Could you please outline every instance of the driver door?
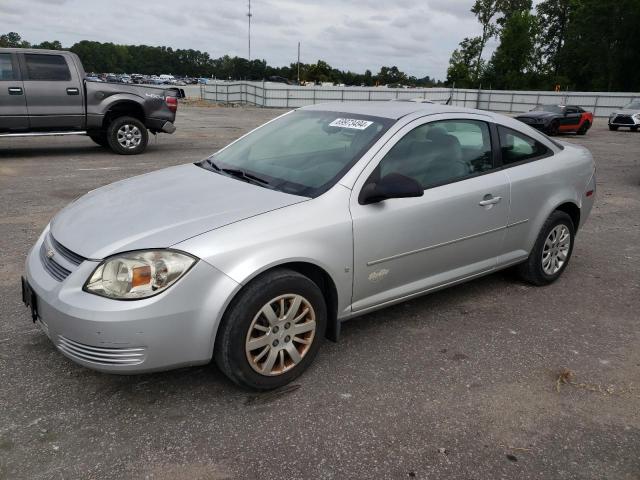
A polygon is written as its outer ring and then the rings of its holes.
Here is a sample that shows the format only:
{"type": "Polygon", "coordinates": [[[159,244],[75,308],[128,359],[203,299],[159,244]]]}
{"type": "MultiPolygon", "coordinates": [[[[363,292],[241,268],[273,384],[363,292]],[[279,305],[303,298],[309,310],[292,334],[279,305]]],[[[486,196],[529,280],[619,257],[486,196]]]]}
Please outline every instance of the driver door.
{"type": "Polygon", "coordinates": [[[441,115],[434,115],[408,124],[377,154],[360,176],[354,186],[350,205],[353,222],[354,256],[353,312],[360,311],[414,295],[493,270],[503,244],[509,212],[509,180],[495,163],[497,143],[493,127],[479,116],[469,115],[452,121],[441,115]],[[423,197],[390,199],[362,206],[358,199],[361,189],[370,182],[394,172],[413,178],[425,187],[423,197]]]}

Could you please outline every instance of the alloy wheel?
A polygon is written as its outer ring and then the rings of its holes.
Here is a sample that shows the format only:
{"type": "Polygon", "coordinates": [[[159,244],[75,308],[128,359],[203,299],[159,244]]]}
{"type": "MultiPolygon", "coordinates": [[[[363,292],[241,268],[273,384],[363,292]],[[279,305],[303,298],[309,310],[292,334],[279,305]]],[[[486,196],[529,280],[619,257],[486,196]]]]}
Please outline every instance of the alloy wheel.
{"type": "Polygon", "coordinates": [[[567,226],[563,224],[559,224],[552,229],[545,241],[542,253],[542,267],[545,274],[550,275],[554,275],[561,270],[563,266],[566,262],[568,257],[571,244],[571,235],[567,226]]]}
{"type": "Polygon", "coordinates": [[[297,294],[284,294],[271,300],[263,306],[255,316],[250,326],[246,337],[245,346],[246,357],[253,370],[265,376],[273,376],[280,375],[290,370],[300,363],[309,350],[314,339],[316,328],[316,321],[315,312],[310,302],[302,296],[297,294]]]}
{"type": "Polygon", "coordinates": [[[117,134],[117,141],[123,148],[128,149],[133,149],[137,148],[140,144],[142,140],[142,134],[139,128],[135,125],[128,124],[124,124],[118,129],[117,134]]]}

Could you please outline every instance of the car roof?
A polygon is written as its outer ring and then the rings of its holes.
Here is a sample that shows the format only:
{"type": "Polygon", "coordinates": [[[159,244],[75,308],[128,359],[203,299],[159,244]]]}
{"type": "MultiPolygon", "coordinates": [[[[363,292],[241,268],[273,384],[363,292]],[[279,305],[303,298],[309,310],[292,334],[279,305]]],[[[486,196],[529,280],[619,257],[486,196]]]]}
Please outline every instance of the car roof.
{"type": "Polygon", "coordinates": [[[423,113],[426,115],[444,113],[465,113],[478,114],[493,118],[494,114],[491,112],[467,108],[457,107],[449,105],[409,102],[381,101],[379,102],[343,102],[316,104],[308,106],[302,107],[301,110],[314,111],[327,111],[345,113],[350,113],[368,116],[373,116],[397,120],[405,116],[416,113],[423,113]]]}
{"type": "Polygon", "coordinates": [[[11,47],[13,48],[0,48],[0,53],[19,53],[36,54],[40,53],[41,54],[59,54],[57,55],[73,53],[67,50],[50,50],[44,49],[22,48],[17,48],[11,47]]]}

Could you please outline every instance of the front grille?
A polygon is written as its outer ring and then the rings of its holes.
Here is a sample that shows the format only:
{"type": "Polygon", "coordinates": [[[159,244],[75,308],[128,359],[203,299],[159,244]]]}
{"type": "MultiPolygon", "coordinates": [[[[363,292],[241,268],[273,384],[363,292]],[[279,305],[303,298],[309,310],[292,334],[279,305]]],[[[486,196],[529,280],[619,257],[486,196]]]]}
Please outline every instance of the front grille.
{"type": "Polygon", "coordinates": [[[86,362],[102,365],[138,365],[144,362],[146,347],[122,348],[109,348],[86,345],[69,339],[59,334],[58,338],[59,342],[58,347],[61,351],[76,360],[86,362]]]}
{"type": "Polygon", "coordinates": [[[79,255],[73,252],[65,247],[61,244],[49,233],[49,238],[51,245],[57,252],[71,263],[75,265],[80,265],[86,258],[79,255]]]}
{"type": "Polygon", "coordinates": [[[65,267],[80,265],[86,259],[65,247],[61,244],[49,233],[43,242],[40,249],[40,259],[46,271],[58,281],[64,281],[72,271],[65,267]],[[65,266],[56,260],[60,256],[69,263],[65,266]]]}
{"type": "Polygon", "coordinates": [[[54,278],[59,281],[62,281],[67,278],[71,271],[67,269],[55,261],[52,256],[48,255],[49,251],[46,246],[44,242],[43,242],[40,249],[40,258],[44,268],[54,278]]]}
{"type": "Polygon", "coordinates": [[[614,119],[613,123],[621,124],[634,125],[634,122],[631,116],[627,115],[617,115],[614,119]]]}

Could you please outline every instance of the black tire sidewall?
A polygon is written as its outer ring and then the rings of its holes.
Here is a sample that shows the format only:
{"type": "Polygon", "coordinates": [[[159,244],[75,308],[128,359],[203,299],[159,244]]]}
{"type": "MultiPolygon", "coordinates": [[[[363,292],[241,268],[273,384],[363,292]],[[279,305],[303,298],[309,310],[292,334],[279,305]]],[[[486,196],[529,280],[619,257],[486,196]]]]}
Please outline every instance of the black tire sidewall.
{"type": "Polygon", "coordinates": [[[567,267],[570,261],[575,242],[575,228],[570,216],[564,212],[558,211],[554,211],[545,224],[538,237],[533,252],[532,250],[530,261],[530,267],[532,267],[534,275],[539,279],[541,284],[549,284],[556,281],[562,274],[567,267]],[[552,275],[545,273],[542,267],[542,256],[545,242],[552,229],[561,224],[565,225],[569,230],[571,238],[570,246],[566,261],[562,266],[559,271],[552,275]]]}
{"type": "Polygon", "coordinates": [[[214,357],[220,369],[233,381],[243,387],[258,390],[268,390],[280,387],[289,383],[303,373],[313,361],[321,345],[325,334],[327,321],[327,310],[325,300],[318,286],[310,279],[296,272],[289,270],[277,270],[268,273],[247,285],[235,298],[227,310],[218,329],[214,350],[214,357]],[[253,370],[246,357],[245,348],[246,336],[254,316],[266,303],[278,296],[287,293],[300,294],[313,305],[316,317],[316,329],[312,345],[300,363],[290,370],[278,376],[264,376],[253,370]]]}
{"type": "Polygon", "coordinates": [[[148,131],[142,122],[137,118],[126,116],[113,119],[107,128],[106,137],[109,147],[116,153],[123,155],[133,155],[141,153],[145,150],[148,142],[148,131]],[[119,143],[117,139],[117,133],[119,128],[125,124],[129,124],[134,125],[139,128],[142,136],[140,144],[135,149],[124,149],[119,143]]]}

